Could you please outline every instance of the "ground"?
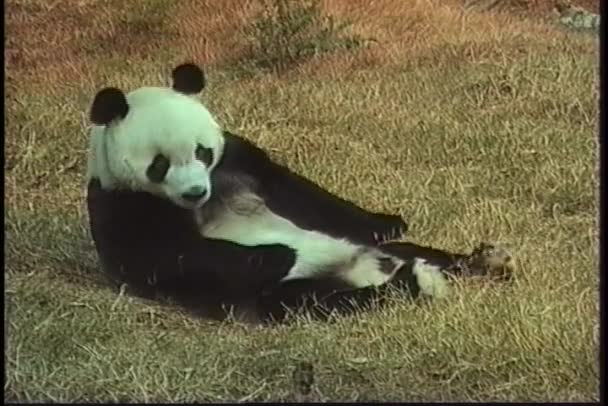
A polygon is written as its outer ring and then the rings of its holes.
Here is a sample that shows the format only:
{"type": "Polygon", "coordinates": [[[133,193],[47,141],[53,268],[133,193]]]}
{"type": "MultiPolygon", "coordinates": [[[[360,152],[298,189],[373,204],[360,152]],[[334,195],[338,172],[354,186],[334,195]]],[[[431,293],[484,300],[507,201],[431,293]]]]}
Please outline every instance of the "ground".
{"type": "MultiPolygon", "coordinates": [[[[368,400],[599,401],[598,206],[598,37],[564,30],[544,18],[549,1],[512,1],[508,12],[462,13],[462,2],[454,0],[323,0],[324,11],[353,21],[353,32],[376,39],[369,48],[320,56],[282,73],[244,74],[234,66],[249,52],[243,28],[256,10],[255,2],[200,0],[183,0],[169,10],[159,2],[8,0],[7,6],[5,158],[5,315],[6,355],[5,400],[35,401],[122,400],[142,401],[319,400],[368,400]],[[331,190],[370,209],[402,214],[410,224],[409,240],[454,250],[469,250],[480,241],[499,241],[515,252],[519,268],[511,285],[459,284],[448,299],[423,307],[399,300],[385,310],[329,324],[300,321],[292,325],[269,329],[194,319],[176,309],[120,295],[99,277],[83,204],[89,106],[97,89],[112,84],[129,89],[145,84],[164,84],[173,65],[189,59],[205,65],[211,83],[203,98],[226,127],[266,147],[275,158],[331,190]],[[310,395],[299,395],[291,375],[301,363],[311,366],[314,379],[310,395]]],[[[577,2],[595,12],[593,1],[577,2]]]]}

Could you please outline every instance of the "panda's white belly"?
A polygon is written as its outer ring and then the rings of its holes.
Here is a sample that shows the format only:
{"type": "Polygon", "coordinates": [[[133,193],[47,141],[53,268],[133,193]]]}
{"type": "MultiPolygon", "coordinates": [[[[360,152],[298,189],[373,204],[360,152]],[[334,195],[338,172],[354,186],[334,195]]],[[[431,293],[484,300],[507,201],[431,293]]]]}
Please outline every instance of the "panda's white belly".
{"type": "Polygon", "coordinates": [[[210,221],[204,221],[200,212],[196,216],[202,235],[207,238],[225,240],[247,246],[253,246],[265,244],[284,244],[294,249],[297,255],[295,264],[283,280],[316,277],[321,277],[325,274],[339,277],[355,287],[377,286],[386,283],[404,263],[400,259],[394,258],[372,248],[359,246],[343,239],[337,239],[315,231],[301,229],[292,222],[274,213],[255,195],[241,195],[237,204],[237,211],[230,208],[224,208],[210,221]],[[387,270],[386,261],[390,261],[387,270]],[[386,263],[381,266],[381,259],[386,263]]]}

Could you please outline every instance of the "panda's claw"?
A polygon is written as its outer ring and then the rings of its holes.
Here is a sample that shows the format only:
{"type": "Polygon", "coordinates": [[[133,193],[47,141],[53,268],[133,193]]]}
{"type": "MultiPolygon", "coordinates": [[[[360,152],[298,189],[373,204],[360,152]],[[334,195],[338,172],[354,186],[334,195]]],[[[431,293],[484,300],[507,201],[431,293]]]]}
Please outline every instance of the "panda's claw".
{"type": "Polygon", "coordinates": [[[374,233],[374,238],[377,243],[383,243],[401,239],[403,238],[407,230],[407,227],[403,221],[401,225],[395,226],[391,226],[386,232],[380,233],[374,233]]]}
{"type": "Polygon", "coordinates": [[[394,215],[382,214],[378,219],[377,227],[373,227],[381,234],[382,241],[379,242],[384,242],[393,239],[399,239],[403,237],[408,230],[408,226],[404,220],[399,215],[394,215]]]}

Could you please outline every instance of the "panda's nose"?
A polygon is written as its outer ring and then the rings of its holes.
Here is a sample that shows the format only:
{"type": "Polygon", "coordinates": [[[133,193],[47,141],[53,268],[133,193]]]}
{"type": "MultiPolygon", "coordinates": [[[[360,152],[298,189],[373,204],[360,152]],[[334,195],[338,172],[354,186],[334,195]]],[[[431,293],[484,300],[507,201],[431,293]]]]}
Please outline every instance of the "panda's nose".
{"type": "Polygon", "coordinates": [[[182,198],[186,201],[191,202],[196,202],[200,200],[205,197],[207,193],[207,189],[201,186],[195,186],[191,188],[186,192],[182,194],[182,198]]]}

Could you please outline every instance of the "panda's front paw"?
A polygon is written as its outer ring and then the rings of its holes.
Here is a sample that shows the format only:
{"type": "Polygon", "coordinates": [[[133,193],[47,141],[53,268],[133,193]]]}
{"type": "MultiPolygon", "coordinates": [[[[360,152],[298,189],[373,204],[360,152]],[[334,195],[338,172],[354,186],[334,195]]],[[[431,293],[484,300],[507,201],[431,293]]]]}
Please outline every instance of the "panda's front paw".
{"type": "Polygon", "coordinates": [[[383,226],[377,231],[373,232],[373,238],[377,245],[384,243],[401,239],[404,237],[408,229],[408,225],[400,216],[392,215],[383,215],[385,218],[383,222],[383,226]]]}

